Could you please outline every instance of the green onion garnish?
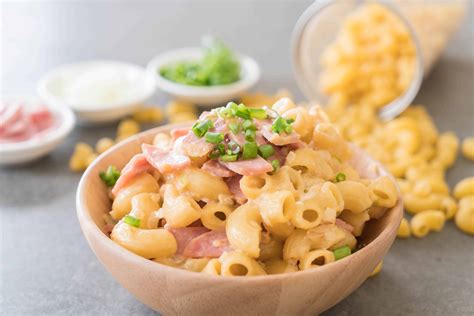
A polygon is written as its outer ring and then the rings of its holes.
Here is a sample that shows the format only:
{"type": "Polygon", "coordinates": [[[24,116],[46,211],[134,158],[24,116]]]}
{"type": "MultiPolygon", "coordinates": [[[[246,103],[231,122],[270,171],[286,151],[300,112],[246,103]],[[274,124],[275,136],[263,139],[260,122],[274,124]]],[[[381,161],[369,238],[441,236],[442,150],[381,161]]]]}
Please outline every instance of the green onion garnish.
{"type": "Polygon", "coordinates": [[[235,135],[239,133],[241,128],[241,125],[240,124],[235,122],[231,122],[230,124],[229,122],[229,128],[232,132],[235,135]]]}
{"type": "Polygon", "coordinates": [[[202,137],[206,134],[208,130],[213,128],[214,126],[213,122],[211,120],[207,120],[203,122],[197,122],[193,125],[191,129],[197,137],[202,137]]]}
{"type": "Polygon", "coordinates": [[[292,132],[292,128],[289,122],[282,117],[280,116],[278,116],[274,121],[271,127],[272,132],[276,133],[280,134],[279,133],[283,132],[290,133],[292,132]]]}
{"type": "Polygon", "coordinates": [[[351,250],[346,244],[345,246],[335,249],[333,252],[336,261],[350,255],[351,254],[351,250]]]}
{"type": "Polygon", "coordinates": [[[135,227],[139,227],[141,220],[135,217],[130,215],[127,215],[124,217],[124,221],[125,223],[135,227]]]}
{"type": "Polygon", "coordinates": [[[346,175],[344,173],[340,172],[336,174],[335,181],[338,182],[345,181],[346,179],[346,175]]]}
{"type": "Polygon", "coordinates": [[[113,187],[120,176],[120,171],[117,170],[116,167],[111,165],[111,167],[110,165],[104,173],[103,171],[99,172],[99,176],[106,185],[108,187],[113,187]]]}
{"type": "Polygon", "coordinates": [[[273,168],[273,171],[271,172],[275,172],[278,171],[280,167],[280,163],[279,160],[275,159],[273,160],[272,160],[271,164],[273,168]]]}
{"type": "Polygon", "coordinates": [[[219,115],[223,118],[229,118],[233,116],[232,113],[231,109],[227,108],[221,108],[218,113],[219,113],[219,115]]]}
{"type": "Polygon", "coordinates": [[[224,136],[222,133],[214,132],[208,132],[205,134],[205,138],[206,142],[211,143],[217,144],[223,141],[224,140],[224,136]]]}
{"type": "Polygon", "coordinates": [[[233,141],[230,141],[227,146],[228,150],[230,150],[230,154],[239,154],[241,150],[241,148],[239,144],[233,141]]]}
{"type": "Polygon", "coordinates": [[[233,154],[235,155],[228,155],[226,154],[222,156],[221,157],[220,159],[225,162],[233,162],[237,160],[238,156],[239,155],[233,154]]]}
{"type": "Polygon", "coordinates": [[[267,117],[267,113],[265,109],[249,109],[251,118],[260,119],[266,119],[267,117]]]}
{"type": "Polygon", "coordinates": [[[221,155],[218,150],[214,150],[216,149],[212,150],[209,154],[209,158],[212,159],[216,159],[220,157],[221,155]]]}
{"type": "Polygon", "coordinates": [[[244,160],[256,158],[258,153],[258,147],[256,143],[254,142],[245,142],[243,146],[242,157],[244,160]]]}
{"type": "Polygon", "coordinates": [[[246,119],[250,119],[250,112],[248,108],[243,104],[239,104],[236,110],[235,111],[235,116],[242,117],[240,118],[246,119]]]}
{"type": "Polygon", "coordinates": [[[269,144],[265,144],[258,147],[259,152],[261,157],[266,159],[267,158],[271,157],[274,153],[275,152],[273,146],[269,144]]]}
{"type": "Polygon", "coordinates": [[[296,121],[292,118],[290,118],[286,120],[288,124],[291,124],[296,121]]]}
{"type": "Polygon", "coordinates": [[[254,130],[255,132],[256,128],[256,127],[252,120],[245,120],[242,124],[243,131],[244,130],[254,130]]]}
{"type": "Polygon", "coordinates": [[[251,142],[255,141],[256,133],[254,130],[249,129],[245,131],[245,140],[251,142]]]}

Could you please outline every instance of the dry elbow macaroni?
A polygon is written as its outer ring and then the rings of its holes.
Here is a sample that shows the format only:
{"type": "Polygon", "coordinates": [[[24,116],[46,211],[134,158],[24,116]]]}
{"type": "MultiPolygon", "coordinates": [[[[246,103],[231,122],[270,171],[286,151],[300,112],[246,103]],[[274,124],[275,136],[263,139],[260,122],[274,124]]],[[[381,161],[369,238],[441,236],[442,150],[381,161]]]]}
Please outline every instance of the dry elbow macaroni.
{"type": "Polygon", "coordinates": [[[123,170],[112,191],[114,197],[110,214],[116,222],[110,236],[117,243],[138,255],[167,265],[208,274],[228,276],[246,276],[284,273],[316,268],[342,258],[357,249],[357,236],[361,235],[372,214],[382,215],[384,211],[397,203],[398,192],[392,179],[378,174],[366,176],[352,160],[360,158],[330,124],[322,111],[317,106],[309,109],[297,106],[288,98],[277,101],[272,109],[257,109],[233,104],[204,113],[192,129],[186,129],[175,139],[165,134],[156,135],[152,145],[144,145],[142,153],[134,157],[123,170]]]}

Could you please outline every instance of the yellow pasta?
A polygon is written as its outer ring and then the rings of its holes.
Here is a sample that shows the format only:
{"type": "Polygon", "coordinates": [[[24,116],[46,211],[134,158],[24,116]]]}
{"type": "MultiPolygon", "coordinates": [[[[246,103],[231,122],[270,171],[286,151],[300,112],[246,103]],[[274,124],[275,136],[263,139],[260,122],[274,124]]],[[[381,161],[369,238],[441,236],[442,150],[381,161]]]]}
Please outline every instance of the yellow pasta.
{"type": "Polygon", "coordinates": [[[462,153],[465,158],[472,160],[474,160],[474,137],[468,137],[464,139],[462,143],[462,153]]]}
{"type": "Polygon", "coordinates": [[[218,260],[220,259],[211,259],[202,270],[202,273],[212,275],[218,276],[216,275],[221,275],[221,262],[218,260]]]}
{"type": "Polygon", "coordinates": [[[125,119],[120,122],[117,128],[117,141],[120,141],[127,138],[140,132],[140,127],[138,123],[134,120],[130,119],[125,119]]]}
{"type": "Polygon", "coordinates": [[[140,109],[134,113],[133,114],[133,119],[138,122],[141,123],[158,123],[163,120],[163,113],[161,109],[157,107],[146,107],[140,109]]]}
{"type": "Polygon", "coordinates": [[[360,213],[368,209],[373,203],[370,197],[370,191],[367,186],[359,182],[353,181],[342,181],[335,184],[341,193],[344,201],[344,208],[354,213],[360,213]]]}
{"type": "Polygon", "coordinates": [[[470,195],[462,198],[459,203],[459,208],[456,214],[455,219],[456,226],[465,233],[474,235],[474,195],[470,195]]]}
{"type": "Polygon", "coordinates": [[[299,268],[302,270],[310,269],[319,267],[335,261],[334,255],[332,251],[324,250],[314,250],[305,254],[301,259],[299,263],[299,268]]]}
{"type": "Polygon", "coordinates": [[[407,219],[406,218],[402,218],[397,234],[398,237],[401,238],[406,238],[410,237],[411,233],[410,225],[407,219]]]}
{"type": "Polygon", "coordinates": [[[95,150],[100,154],[106,151],[114,145],[116,143],[111,138],[105,137],[98,140],[95,146],[95,150]]]}
{"type": "Polygon", "coordinates": [[[154,177],[147,173],[144,173],[131,180],[129,184],[120,190],[115,197],[112,206],[112,210],[110,214],[114,219],[119,220],[124,216],[129,213],[132,207],[132,198],[136,195],[142,193],[157,193],[159,190],[159,186],[154,177]]]}
{"type": "Polygon", "coordinates": [[[393,207],[396,203],[398,198],[398,194],[397,189],[395,185],[391,179],[387,176],[383,176],[378,178],[371,182],[369,186],[371,197],[375,204],[375,205],[389,208],[393,207]]]}
{"type": "Polygon", "coordinates": [[[219,177],[213,175],[199,168],[190,167],[175,176],[173,183],[180,193],[191,196],[195,200],[214,201],[218,200],[219,195],[229,195],[229,191],[225,182],[219,177]]]}
{"type": "Polygon", "coordinates": [[[380,261],[370,275],[370,277],[372,277],[380,273],[382,269],[383,265],[383,261],[381,261],[381,263],[380,261]]]}
{"type": "Polygon", "coordinates": [[[276,191],[278,192],[266,193],[262,194],[256,202],[258,205],[263,222],[268,226],[272,226],[278,224],[286,223],[290,221],[293,217],[296,207],[294,195],[291,191],[276,191]]]}
{"type": "Polygon", "coordinates": [[[294,259],[298,260],[306,254],[311,250],[311,241],[306,235],[306,230],[296,229],[289,236],[286,240],[284,244],[283,251],[283,259],[286,260],[294,259]]]}
{"type": "Polygon", "coordinates": [[[469,177],[464,179],[457,183],[455,187],[453,192],[454,196],[458,199],[461,199],[467,196],[474,195],[474,177],[469,177]]]}
{"type": "Polygon", "coordinates": [[[174,254],[177,249],[177,244],[173,235],[166,230],[161,228],[155,229],[145,229],[137,228],[120,221],[114,228],[111,234],[111,239],[118,243],[123,247],[133,252],[138,255],[148,259],[164,257],[168,257],[174,254]]]}
{"type": "Polygon", "coordinates": [[[235,250],[240,250],[253,258],[258,258],[260,254],[260,250],[259,246],[260,242],[261,224],[262,219],[261,218],[258,207],[255,203],[249,202],[239,207],[231,213],[226,222],[226,233],[230,244],[235,250]]]}
{"type": "Polygon", "coordinates": [[[203,226],[211,230],[225,230],[226,221],[233,209],[230,206],[212,201],[203,206],[202,212],[201,219],[203,226]]]}
{"type": "Polygon", "coordinates": [[[410,223],[411,227],[412,234],[416,237],[420,238],[424,237],[431,231],[437,231],[437,232],[441,231],[444,226],[445,220],[446,220],[445,216],[442,211],[436,210],[427,210],[417,214],[412,218],[410,223]]]}
{"type": "Polygon", "coordinates": [[[159,212],[158,216],[165,219],[168,224],[173,227],[185,227],[191,224],[197,220],[201,218],[201,209],[197,202],[188,196],[181,195],[180,196],[178,192],[172,185],[168,184],[164,186],[163,205],[159,212]]]}
{"type": "Polygon", "coordinates": [[[225,276],[245,276],[260,275],[264,275],[267,273],[265,271],[256,260],[243,253],[238,252],[237,251],[224,253],[219,259],[221,266],[221,274],[225,276]]]}

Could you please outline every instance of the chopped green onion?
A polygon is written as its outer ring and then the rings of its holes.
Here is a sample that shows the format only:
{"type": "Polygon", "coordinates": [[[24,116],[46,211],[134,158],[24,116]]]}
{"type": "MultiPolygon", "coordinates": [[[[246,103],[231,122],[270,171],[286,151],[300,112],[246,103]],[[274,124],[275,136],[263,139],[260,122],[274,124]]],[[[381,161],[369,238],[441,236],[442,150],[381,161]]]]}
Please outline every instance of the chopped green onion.
{"type": "Polygon", "coordinates": [[[226,155],[228,154],[221,156],[221,158],[220,159],[225,162],[233,162],[237,160],[238,156],[239,155],[233,154],[235,155],[226,155]]]}
{"type": "Polygon", "coordinates": [[[235,111],[235,116],[242,117],[240,118],[246,119],[250,119],[250,112],[248,108],[243,104],[239,104],[236,110],[235,111]]]}
{"type": "Polygon", "coordinates": [[[109,166],[105,172],[101,171],[99,174],[99,176],[105,184],[109,187],[113,187],[120,176],[120,171],[117,170],[116,167],[111,165],[112,166],[109,166]]]}
{"type": "Polygon", "coordinates": [[[221,144],[218,144],[214,147],[219,151],[220,155],[223,155],[225,152],[225,148],[224,144],[220,143],[221,144]]]}
{"type": "Polygon", "coordinates": [[[251,118],[260,119],[266,119],[267,117],[267,113],[265,109],[249,109],[251,118]]]}
{"type": "Polygon", "coordinates": [[[244,130],[254,130],[255,132],[256,128],[256,127],[252,120],[245,120],[242,124],[243,131],[244,130]]]}
{"type": "Polygon", "coordinates": [[[230,124],[229,122],[229,128],[232,132],[235,135],[239,133],[241,128],[241,125],[239,123],[235,122],[231,122],[230,124]]]}
{"type": "Polygon", "coordinates": [[[261,157],[266,159],[267,158],[271,157],[274,153],[275,152],[273,146],[269,144],[264,144],[266,145],[260,145],[258,149],[261,157]]]}
{"type": "Polygon", "coordinates": [[[135,217],[130,215],[127,215],[124,217],[124,221],[125,223],[135,227],[139,227],[141,220],[135,217]]]}
{"type": "Polygon", "coordinates": [[[287,121],[280,116],[278,116],[274,121],[271,127],[272,132],[280,134],[278,133],[280,133],[284,131],[288,125],[287,121]]]}
{"type": "Polygon", "coordinates": [[[230,151],[230,154],[239,154],[241,150],[241,148],[239,144],[233,141],[230,141],[227,146],[230,151]]]}
{"type": "Polygon", "coordinates": [[[218,113],[219,113],[219,115],[223,118],[229,118],[233,116],[232,113],[231,109],[227,108],[221,108],[218,113]]]}
{"type": "Polygon", "coordinates": [[[335,249],[333,252],[336,261],[350,255],[351,254],[351,250],[346,244],[345,246],[335,249]]]}
{"type": "Polygon", "coordinates": [[[258,153],[258,147],[256,143],[254,142],[245,142],[243,146],[242,157],[244,160],[256,158],[258,153]]]}
{"type": "Polygon", "coordinates": [[[205,134],[205,138],[206,142],[211,143],[212,143],[216,144],[221,142],[224,140],[224,136],[222,133],[214,132],[208,132],[205,134]]]}
{"type": "Polygon", "coordinates": [[[228,102],[226,106],[226,108],[231,110],[232,114],[235,115],[235,111],[237,110],[238,106],[235,102],[228,102]]]}
{"type": "Polygon", "coordinates": [[[245,140],[251,142],[255,141],[256,133],[254,130],[251,130],[249,129],[245,131],[245,140]]]}
{"type": "Polygon", "coordinates": [[[213,122],[211,120],[207,120],[203,122],[197,122],[193,125],[191,129],[197,137],[201,138],[202,137],[206,134],[208,130],[213,128],[214,126],[213,122]]]}
{"type": "Polygon", "coordinates": [[[286,120],[288,124],[291,124],[296,121],[292,118],[290,118],[286,120]]]}
{"type": "Polygon", "coordinates": [[[209,158],[212,159],[216,159],[220,157],[221,155],[218,150],[214,150],[216,149],[212,150],[209,154],[209,158]]]}
{"type": "Polygon", "coordinates": [[[271,164],[273,168],[273,171],[271,172],[275,172],[278,171],[280,167],[280,163],[279,160],[275,159],[273,160],[272,160],[271,164]]]}
{"type": "Polygon", "coordinates": [[[335,181],[337,182],[341,182],[346,180],[346,175],[344,173],[340,172],[336,174],[335,181]]]}

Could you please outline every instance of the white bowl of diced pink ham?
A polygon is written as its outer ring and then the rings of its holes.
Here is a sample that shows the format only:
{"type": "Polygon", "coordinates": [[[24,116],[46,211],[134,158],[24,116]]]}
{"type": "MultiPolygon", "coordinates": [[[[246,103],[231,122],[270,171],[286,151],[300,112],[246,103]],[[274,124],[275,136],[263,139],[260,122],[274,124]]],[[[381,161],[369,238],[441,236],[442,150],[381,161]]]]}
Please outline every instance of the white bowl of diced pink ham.
{"type": "Polygon", "coordinates": [[[3,97],[0,101],[0,165],[2,166],[26,163],[40,158],[46,155],[56,148],[66,137],[74,127],[75,119],[74,115],[70,109],[62,107],[61,108],[45,104],[40,98],[31,97],[9,96],[11,97],[3,97]]]}

